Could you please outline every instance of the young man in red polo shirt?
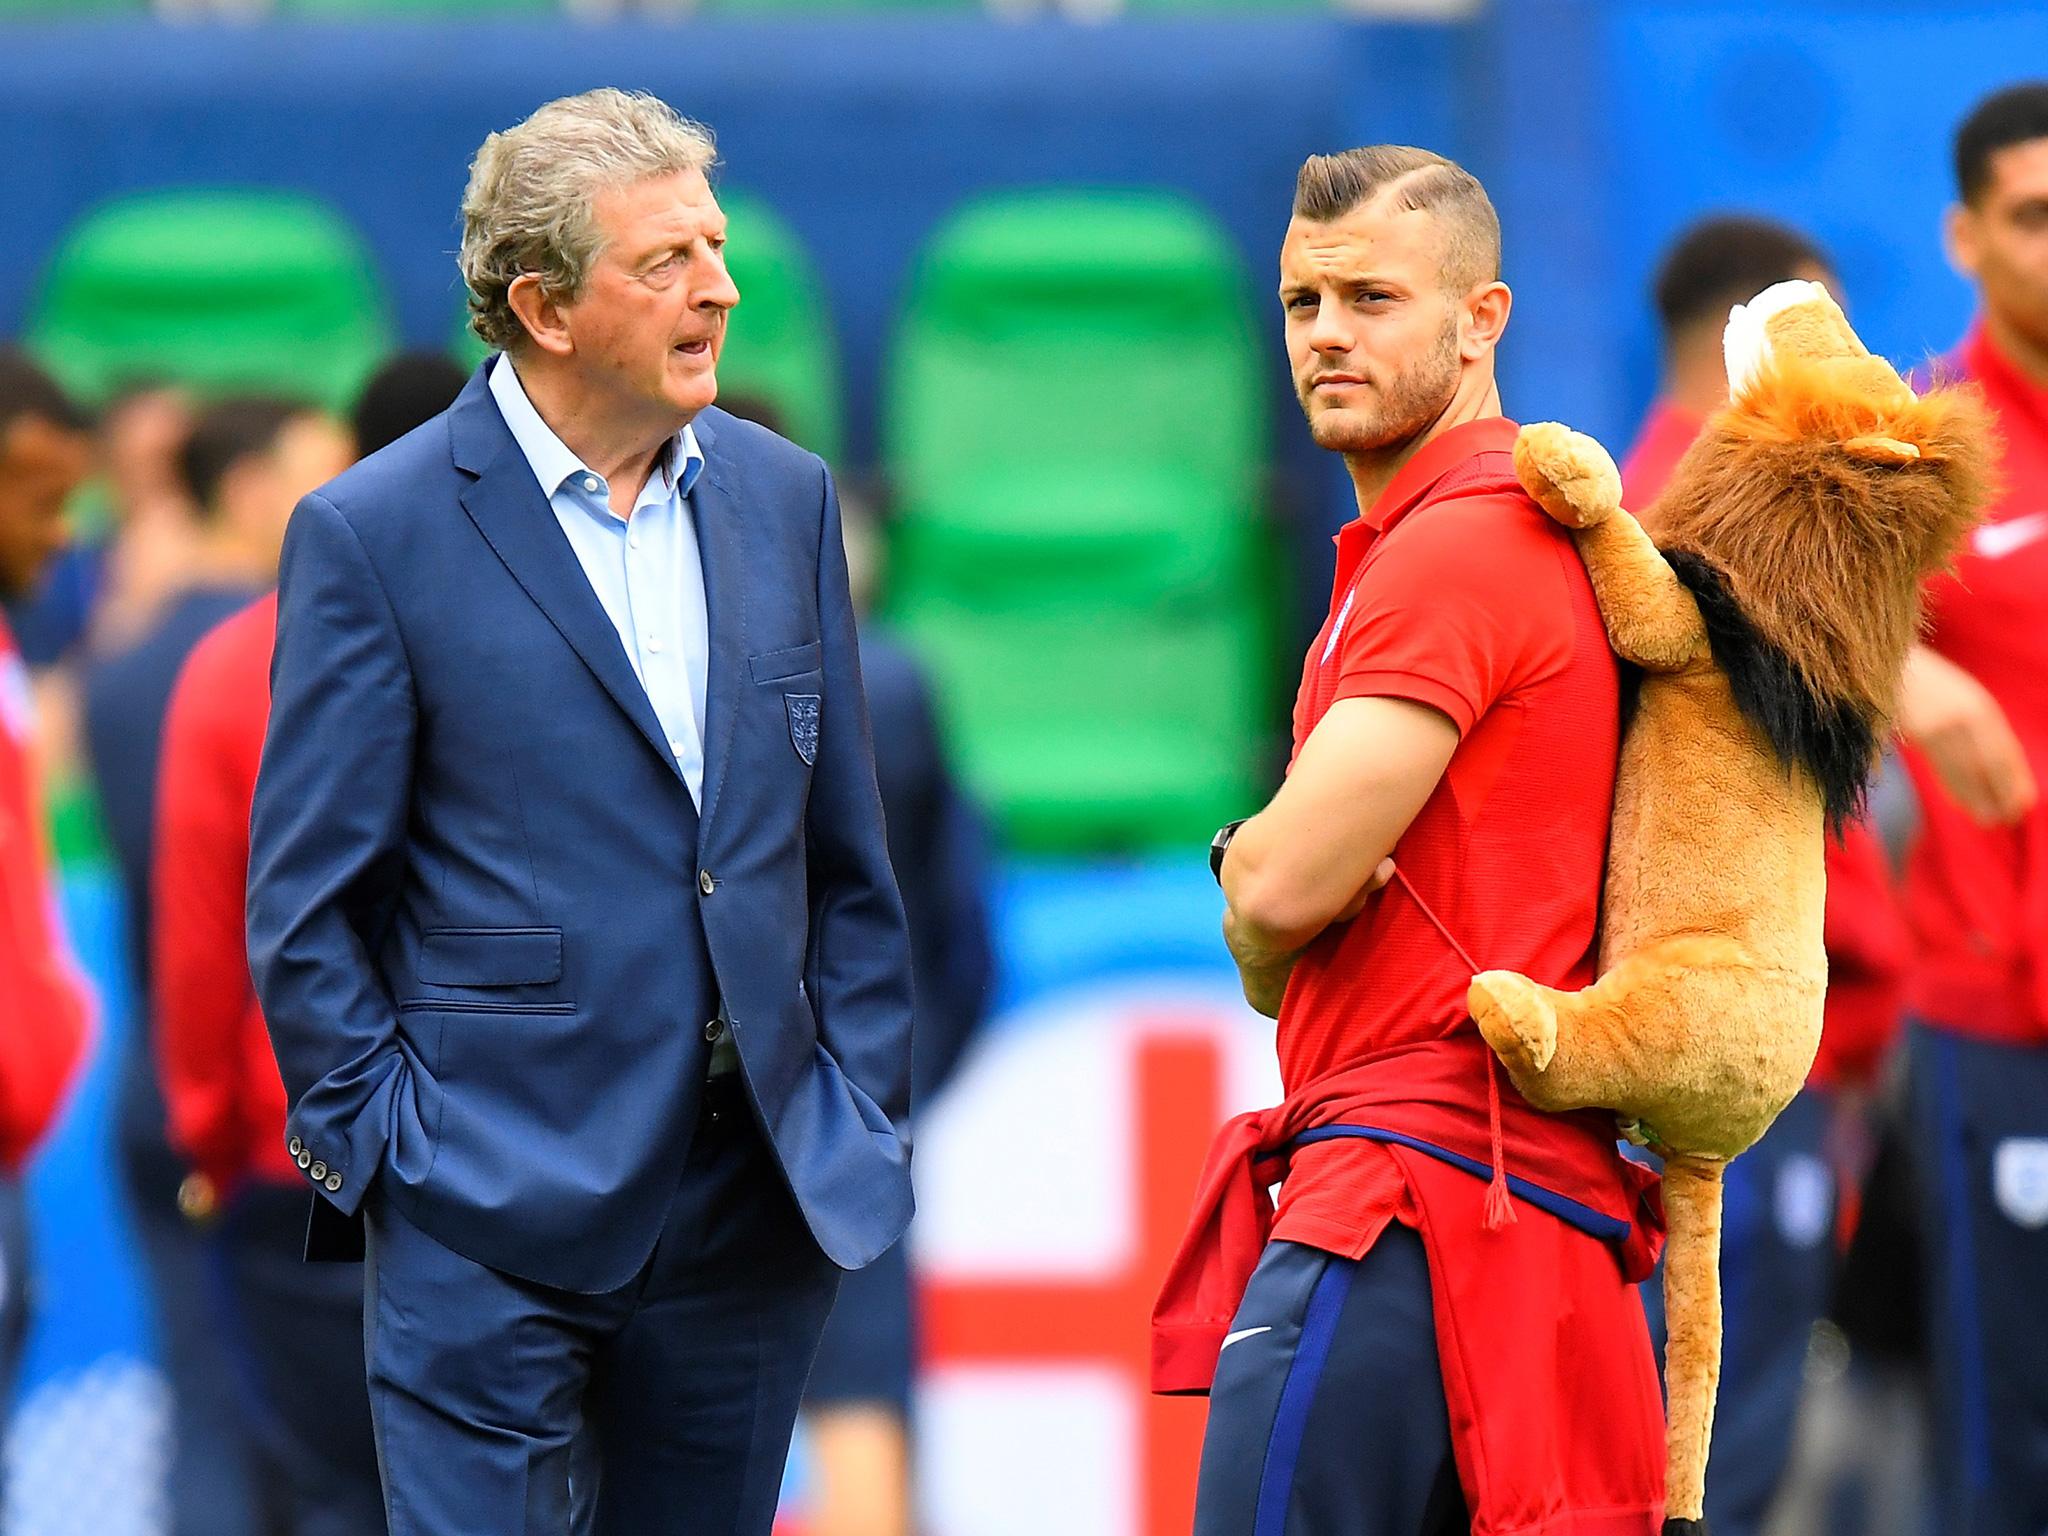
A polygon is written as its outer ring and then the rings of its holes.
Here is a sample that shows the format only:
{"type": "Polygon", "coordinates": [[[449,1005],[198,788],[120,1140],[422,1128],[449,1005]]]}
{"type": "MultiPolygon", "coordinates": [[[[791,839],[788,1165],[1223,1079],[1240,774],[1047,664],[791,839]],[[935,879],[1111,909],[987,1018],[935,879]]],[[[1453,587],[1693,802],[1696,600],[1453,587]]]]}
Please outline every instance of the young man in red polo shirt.
{"type": "Polygon", "coordinates": [[[1620,726],[1619,674],[1572,541],[1517,485],[1492,365],[1509,313],[1495,212],[1476,179],[1428,151],[1384,146],[1311,159],[1302,170],[1279,268],[1287,343],[1298,393],[1316,443],[1346,456],[1361,516],[1341,533],[1329,618],[1305,660],[1289,777],[1266,810],[1218,836],[1227,939],[1253,1006],[1275,1017],[1286,1103],[1226,1126],[1204,1171],[1195,1220],[1155,1312],[1155,1388],[1211,1392],[1196,1523],[1198,1536],[1397,1536],[1466,1531],[1647,1536],[1662,1520],[1663,1414],[1643,1313],[1632,1283],[1648,1271],[1660,1233],[1642,1197],[1650,1176],[1618,1157],[1611,1114],[1539,1115],[1496,1070],[1464,1004],[1475,971],[1509,965],[1566,989],[1590,983],[1620,726]],[[1275,1220],[1264,1186],[1285,1177],[1275,1220]]]}
{"type": "Polygon", "coordinates": [[[1978,287],[1979,318],[1946,367],[1979,383],[1996,412],[2003,439],[2004,492],[1946,578],[1931,584],[1929,645],[1910,665],[1902,718],[1924,826],[1907,865],[1906,904],[1921,954],[1911,988],[1914,1109],[1928,1251],[1929,1327],[1935,1378],[1935,1462],[1943,1528],[1976,1536],[2035,1536],[2048,1527],[2048,1022],[2048,819],[2036,787],[2048,764],[2048,80],[2003,90],[1978,106],[1957,132],[1955,159],[1960,199],[1947,227],[1952,260],[1978,287]]]}

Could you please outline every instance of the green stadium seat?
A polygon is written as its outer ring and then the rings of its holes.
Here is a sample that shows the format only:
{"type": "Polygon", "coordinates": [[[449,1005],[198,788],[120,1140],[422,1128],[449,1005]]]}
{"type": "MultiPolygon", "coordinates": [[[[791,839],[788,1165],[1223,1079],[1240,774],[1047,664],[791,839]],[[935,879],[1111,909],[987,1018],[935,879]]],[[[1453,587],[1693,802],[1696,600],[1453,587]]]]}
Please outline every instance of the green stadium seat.
{"type": "Polygon", "coordinates": [[[174,379],[207,394],[260,389],[343,409],[393,343],[380,285],[359,237],[330,208],[300,195],[259,191],[209,192],[170,191],[129,197],[101,207],[72,230],[51,261],[28,326],[27,341],[69,388],[89,401],[101,401],[126,381],[142,377],[174,379]]]}
{"type": "Polygon", "coordinates": [[[823,288],[808,254],[787,225],[764,202],[740,190],[720,189],[717,195],[728,222],[726,252],[729,271],[742,297],[732,314],[718,368],[720,399],[734,401],[749,396],[774,406],[788,437],[836,465],[843,451],[843,419],[838,351],[823,288]]]}
{"type": "Polygon", "coordinates": [[[1206,836],[1219,812],[1240,814],[1257,781],[1273,659],[1272,541],[1262,521],[1267,406],[1242,269],[1226,240],[1199,208],[1161,193],[1060,192],[1009,194],[974,203],[943,226],[921,262],[898,338],[886,391],[887,471],[899,505],[890,576],[891,614],[933,665],[971,775],[1018,845],[1051,850],[1145,846],[1206,836]]]}
{"type": "Polygon", "coordinates": [[[1104,539],[1139,541],[1165,559],[1200,559],[1259,503],[1266,439],[1260,362],[1246,309],[1245,276],[1224,237],[1196,207],[1160,194],[1037,193],[987,199],[958,215],[937,237],[922,267],[899,342],[888,403],[889,467],[906,521],[931,558],[980,562],[993,542],[1032,544],[1054,533],[1048,521],[1104,539]],[[1187,489],[1162,494],[1168,479],[1187,489]]]}
{"type": "Polygon", "coordinates": [[[900,611],[902,631],[928,663],[966,778],[999,818],[1008,841],[1017,848],[1060,854],[1134,851],[1204,841],[1220,823],[1255,808],[1265,722],[1255,706],[1265,695],[1270,645],[1262,611],[1246,601],[1224,606],[1171,605],[1154,614],[1135,616],[1052,609],[1035,612],[925,602],[900,611]]]}

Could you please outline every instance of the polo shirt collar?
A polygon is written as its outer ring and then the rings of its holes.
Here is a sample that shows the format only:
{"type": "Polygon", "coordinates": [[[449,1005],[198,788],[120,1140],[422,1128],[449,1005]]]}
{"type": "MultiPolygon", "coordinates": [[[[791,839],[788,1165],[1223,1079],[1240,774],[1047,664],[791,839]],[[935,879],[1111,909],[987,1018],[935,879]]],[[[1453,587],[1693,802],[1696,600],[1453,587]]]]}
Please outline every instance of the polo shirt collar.
{"type": "Polygon", "coordinates": [[[1487,451],[1512,451],[1519,424],[1501,415],[1463,423],[1451,428],[1429,441],[1407,461],[1360,520],[1377,532],[1384,532],[1422,503],[1439,480],[1466,459],[1487,451]]]}
{"type": "MultiPolygon", "coordinates": [[[[594,474],[545,422],[526,393],[509,356],[501,355],[492,366],[487,384],[509,431],[527,460],[545,494],[552,498],[572,476],[594,474]]],[[[676,464],[681,463],[680,492],[687,497],[705,461],[692,426],[687,423],[665,447],[655,463],[665,490],[677,489],[676,464]]]]}
{"type": "Polygon", "coordinates": [[[2025,416],[2048,433],[2048,390],[2027,376],[1997,349],[1981,316],[1974,323],[1961,348],[1961,360],[1968,377],[1982,385],[2000,411],[2011,411],[2025,416]]]}

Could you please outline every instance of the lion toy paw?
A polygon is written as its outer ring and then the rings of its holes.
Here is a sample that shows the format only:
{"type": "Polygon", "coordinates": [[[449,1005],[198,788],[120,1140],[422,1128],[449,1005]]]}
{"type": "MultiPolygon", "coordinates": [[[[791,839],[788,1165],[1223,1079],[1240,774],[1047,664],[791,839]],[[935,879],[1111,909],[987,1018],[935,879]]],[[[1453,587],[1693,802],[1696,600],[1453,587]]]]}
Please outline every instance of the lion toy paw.
{"type": "Polygon", "coordinates": [[[1552,421],[1521,427],[1514,446],[1514,467],[1521,484],[1551,518],[1570,529],[1590,528],[1603,522],[1620,508],[1622,490],[1619,472],[1607,450],[1593,438],[1552,421]]]}
{"type": "Polygon", "coordinates": [[[1504,1061],[1518,1080],[1526,1080],[1548,1069],[1558,1044],[1558,1019],[1551,1003],[1531,980],[1515,972],[1498,970],[1481,973],[1469,984],[1468,1007],[1485,1041],[1504,1061]]]}

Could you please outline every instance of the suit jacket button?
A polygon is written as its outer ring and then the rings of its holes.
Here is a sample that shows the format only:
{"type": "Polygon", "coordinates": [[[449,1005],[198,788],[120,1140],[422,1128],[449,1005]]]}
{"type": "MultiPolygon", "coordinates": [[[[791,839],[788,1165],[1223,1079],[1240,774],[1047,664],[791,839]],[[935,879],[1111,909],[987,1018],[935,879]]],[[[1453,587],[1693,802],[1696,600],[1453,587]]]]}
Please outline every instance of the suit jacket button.
{"type": "Polygon", "coordinates": [[[705,870],[700,872],[699,886],[701,893],[709,897],[714,891],[716,882],[711,872],[705,870]]]}
{"type": "Polygon", "coordinates": [[[312,1157],[309,1151],[302,1146],[295,1154],[295,1160],[299,1168],[303,1170],[307,1169],[312,1161],[312,1157]]]}
{"type": "Polygon", "coordinates": [[[328,1172],[327,1165],[322,1161],[314,1160],[308,1170],[309,1175],[314,1182],[319,1183],[324,1182],[328,1172]]]}
{"type": "Polygon", "coordinates": [[[289,1140],[288,1151],[295,1160],[303,1149],[303,1144],[300,1138],[294,1136],[289,1140]]]}
{"type": "Polygon", "coordinates": [[[331,1193],[337,1193],[342,1189],[344,1181],[340,1172],[334,1171],[328,1174],[324,1183],[325,1189],[331,1193]]]}

